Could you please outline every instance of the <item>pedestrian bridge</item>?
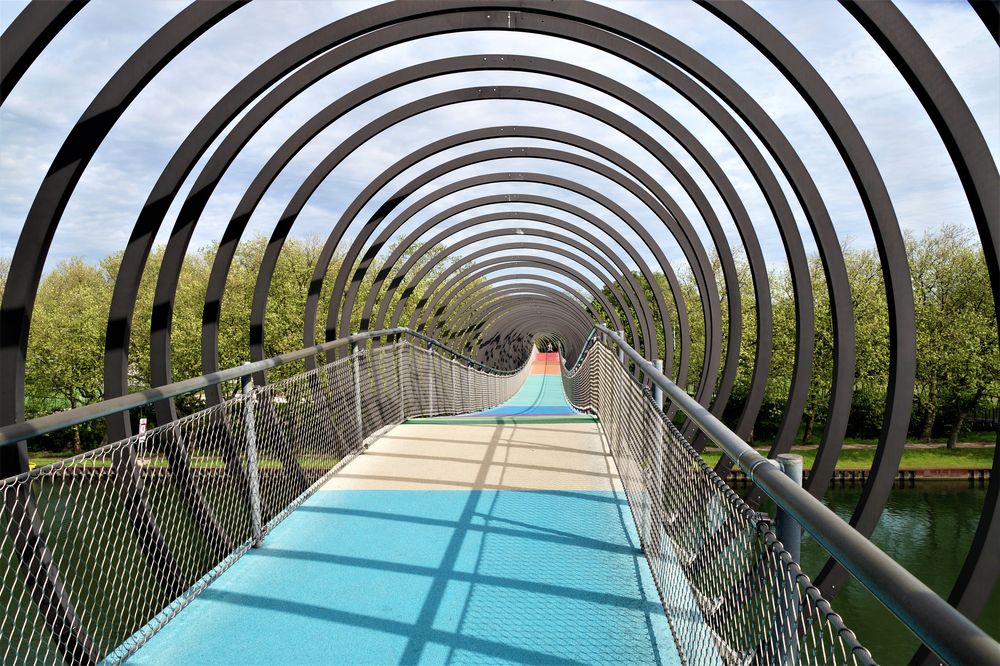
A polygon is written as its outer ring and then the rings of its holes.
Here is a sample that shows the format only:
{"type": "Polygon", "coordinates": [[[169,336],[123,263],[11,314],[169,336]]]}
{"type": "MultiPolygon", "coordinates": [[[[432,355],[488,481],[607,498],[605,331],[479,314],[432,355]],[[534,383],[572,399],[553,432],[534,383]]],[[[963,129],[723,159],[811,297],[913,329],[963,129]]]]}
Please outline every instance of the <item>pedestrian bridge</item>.
{"type": "Polygon", "coordinates": [[[564,396],[558,354],[538,354],[520,389],[501,406],[457,416],[410,419],[390,429],[329,478],[299,508],[185,609],[130,660],[134,663],[524,663],[680,663],[609,447],[594,417],[574,411],[564,396]]]}
{"type": "Polygon", "coordinates": [[[1000,646],[977,627],[1000,576],[1000,453],[963,563],[945,600],[872,544],[904,453],[915,400],[918,322],[904,228],[938,207],[973,221],[1000,320],[1000,175],[982,118],[991,96],[952,80],[957,54],[991,54],[1000,20],[996,2],[962,3],[954,24],[933,7],[915,24],[891,2],[749,4],[740,0],[631,3],[578,0],[396,0],[356,9],[356,3],[195,2],[134,13],[125,29],[112,3],[28,2],[0,37],[0,103],[6,123],[4,239],[17,237],[12,255],[0,257],[0,662],[13,664],[184,663],[432,663],[869,664],[875,660],[835,611],[836,595],[851,579],[871,592],[921,644],[912,664],[1000,664],[1000,646]],[[65,233],[107,252],[81,326],[49,329],[51,349],[86,328],[87,354],[66,346],[92,404],[42,416],[51,388],[30,393],[34,373],[58,367],[38,342],[39,320],[78,312],[78,297],[41,298],[65,233]],[[874,390],[879,436],[862,494],[845,522],[821,503],[840,457],[857,396],[874,390]],[[94,450],[33,469],[34,439],[95,423],[94,450]],[[862,279],[885,300],[857,299],[843,246],[852,224],[865,222],[873,253],[862,279]],[[791,451],[806,415],[826,414],[805,488],[791,451]],[[867,81],[901,112],[855,117],[867,105],[837,97],[867,81]],[[803,530],[829,557],[811,581],[797,563],[803,530]],[[759,423],[781,416],[766,457],[747,444],[759,423]],[[736,467],[751,483],[741,496],[720,478],[736,467]],[[931,158],[935,180],[912,179],[913,164],[931,158]],[[711,443],[724,453],[714,470],[699,455],[711,443]],[[299,253],[296,243],[313,229],[324,236],[299,253]],[[879,133],[892,125],[907,132],[897,145],[879,133]],[[926,25],[948,26],[925,43],[926,25]]]}
{"type": "Polygon", "coordinates": [[[0,436],[23,440],[77,421],[228,382],[243,386],[232,398],[144,433],[1,482],[12,522],[0,538],[5,661],[20,663],[379,663],[605,663],[698,664],[875,663],[798,565],[795,553],[801,524],[886,604],[913,612],[912,627],[924,640],[960,655],[992,655],[997,645],[935,595],[923,600],[940,621],[930,626],[904,597],[927,589],[735,435],[646,361],[617,333],[598,325],[569,369],[561,353],[532,351],[518,370],[495,371],[419,333],[402,328],[365,333],[221,372],[4,428],[0,436]],[[769,494],[779,507],[778,520],[752,509],[707,466],[672,422],[673,410],[687,415],[769,494]],[[257,386],[253,374],[324,353],[313,370],[257,386]],[[964,623],[967,634],[940,638],[938,627],[964,623]]]}

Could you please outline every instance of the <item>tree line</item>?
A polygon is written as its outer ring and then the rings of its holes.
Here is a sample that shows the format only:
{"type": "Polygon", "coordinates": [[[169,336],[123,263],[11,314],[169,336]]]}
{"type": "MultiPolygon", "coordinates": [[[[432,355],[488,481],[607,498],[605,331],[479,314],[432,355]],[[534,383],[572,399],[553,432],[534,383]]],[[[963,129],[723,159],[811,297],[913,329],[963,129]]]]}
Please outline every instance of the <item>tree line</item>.
{"type": "MultiPolygon", "coordinates": [[[[951,226],[906,239],[913,282],[917,329],[916,391],[910,433],[923,439],[946,436],[953,446],[976,406],[996,402],[1000,393],[1000,360],[991,291],[981,250],[966,231],[951,226]]],[[[27,418],[103,400],[103,355],[107,318],[121,253],[92,264],[75,257],[62,262],[41,281],[32,322],[26,362],[25,404],[27,418]]],[[[847,436],[876,437],[881,426],[888,375],[888,317],[880,264],[874,250],[844,249],[854,309],[857,350],[853,402],[847,436]]],[[[302,315],[321,241],[314,239],[289,239],[280,255],[269,292],[264,341],[266,357],[302,347],[302,315]]],[[[787,269],[769,274],[773,312],[773,351],[763,408],[754,427],[753,438],[766,441],[778,431],[792,378],[796,327],[792,281],[787,269]]],[[[172,328],[172,368],[175,379],[201,375],[201,333],[204,296],[217,246],[212,243],[187,256],[177,289],[172,328]]],[[[241,243],[229,274],[219,327],[219,368],[233,367],[249,360],[249,319],[255,283],[267,241],[261,237],[241,243]]],[[[816,316],[815,357],[799,442],[813,443],[826,420],[833,365],[832,319],[823,269],[817,256],[809,260],[816,316]]],[[[128,384],[130,392],[150,388],[149,335],[153,296],[163,248],[153,251],[141,282],[129,346],[128,384]]],[[[735,426],[749,389],[755,351],[756,308],[749,265],[736,253],[743,321],[739,368],[734,389],[723,419],[735,426]]],[[[677,273],[689,319],[692,359],[687,388],[696,386],[705,342],[698,287],[689,269],[677,273]]],[[[103,442],[103,423],[95,422],[69,433],[33,440],[32,446],[60,450],[83,450],[103,442]]],[[[352,331],[360,325],[360,307],[371,288],[374,271],[370,269],[359,291],[352,331]]],[[[327,304],[341,260],[335,256],[320,295],[320,303],[327,304]]],[[[269,378],[276,379],[302,371],[299,363],[269,372],[269,378]]],[[[658,316],[649,283],[636,271],[654,315],[658,316]]],[[[179,402],[181,414],[200,408],[197,396],[179,402]]],[[[664,275],[656,273],[670,310],[675,309],[664,275]]],[[[717,260],[714,269],[723,303],[726,289],[717,260]]],[[[6,284],[8,263],[0,259],[0,290],[6,284]]],[[[323,312],[317,321],[316,340],[324,340],[323,312]]],[[[419,285],[418,294],[440,273],[440,266],[419,285]]],[[[404,311],[404,322],[419,299],[410,298],[404,311]]],[[[728,325],[728,310],[722,306],[724,336],[728,325]]],[[[670,314],[676,338],[679,333],[675,315],[670,314]]],[[[618,311],[619,316],[636,317],[634,312],[618,311]]],[[[664,349],[662,331],[658,331],[659,349],[664,349]]],[[[594,311],[604,312],[595,300],[594,311]]]]}
{"type": "MultiPolygon", "coordinates": [[[[916,385],[909,434],[925,441],[935,437],[947,437],[950,448],[958,442],[970,416],[980,406],[995,405],[1000,396],[1000,350],[991,289],[982,250],[968,231],[956,226],[947,226],[918,235],[911,233],[905,237],[914,291],[917,346],[916,385]]],[[[882,425],[888,378],[889,350],[889,320],[880,262],[875,250],[847,248],[843,251],[851,289],[857,350],[852,407],[847,437],[877,437],[882,425]]],[[[753,431],[754,439],[767,441],[777,433],[792,380],[796,328],[795,305],[791,275],[787,269],[769,273],[773,313],[773,351],[764,403],[753,431]]],[[[816,327],[814,361],[803,422],[797,442],[814,443],[826,420],[834,363],[832,317],[824,271],[818,255],[809,259],[816,327]]],[[[723,420],[733,428],[748,396],[756,346],[756,305],[749,266],[743,254],[734,251],[741,297],[742,325],[739,372],[723,420]]],[[[688,390],[695,389],[706,339],[698,288],[690,269],[678,271],[679,286],[688,312],[692,353],[688,390]]],[[[675,306],[663,274],[655,274],[675,320],[675,306]]],[[[725,303],[726,289],[718,259],[713,264],[721,298],[725,303]]],[[[645,287],[651,308],[656,312],[648,282],[637,272],[634,277],[645,287]]],[[[728,329],[728,311],[723,305],[723,336],[728,329]]],[[[663,332],[658,332],[659,349],[663,349],[663,332]]],[[[673,322],[675,338],[680,328],[673,322]]],[[[679,359],[679,350],[675,349],[675,365],[679,359]]]]}
{"type": "MultiPolygon", "coordinates": [[[[67,258],[45,275],[39,287],[29,336],[25,378],[25,415],[28,419],[102,400],[104,347],[109,308],[122,254],[118,252],[92,264],[79,257],[67,258]]],[[[315,265],[323,245],[320,238],[288,239],[283,248],[271,283],[265,319],[264,354],[269,357],[303,347],[302,317],[315,265]]],[[[217,245],[212,243],[186,256],[178,284],[171,329],[171,366],[174,379],[201,376],[201,334],[204,299],[217,245]]],[[[235,367],[249,360],[249,323],[254,288],[268,240],[262,236],[240,243],[229,273],[219,324],[219,368],[235,367]]],[[[128,387],[131,392],[150,389],[150,323],[155,288],[164,249],[160,246],[151,253],[140,285],[129,344],[128,387]]],[[[29,440],[30,449],[80,452],[104,443],[104,422],[98,420],[68,431],[29,440]]],[[[335,255],[320,293],[320,304],[328,303],[342,260],[335,255]]],[[[357,331],[363,302],[372,287],[374,270],[362,282],[351,328],[357,331]]],[[[296,362],[268,371],[269,382],[301,372],[305,363],[296,362]]],[[[177,398],[179,414],[190,413],[204,407],[199,394],[177,398]]],[[[0,292],[5,287],[10,262],[0,258],[0,292]]],[[[325,340],[325,311],[317,319],[316,341],[325,340]]],[[[132,413],[133,422],[145,415],[153,425],[153,409],[147,408],[132,413]]],[[[418,299],[409,298],[401,321],[407,321],[418,299]]],[[[442,271],[440,266],[420,282],[417,293],[442,271]]],[[[413,246],[402,256],[404,261],[419,246],[413,246]]],[[[226,387],[231,395],[237,388],[236,384],[226,387]]],[[[391,305],[399,299],[398,289],[391,305]]]]}

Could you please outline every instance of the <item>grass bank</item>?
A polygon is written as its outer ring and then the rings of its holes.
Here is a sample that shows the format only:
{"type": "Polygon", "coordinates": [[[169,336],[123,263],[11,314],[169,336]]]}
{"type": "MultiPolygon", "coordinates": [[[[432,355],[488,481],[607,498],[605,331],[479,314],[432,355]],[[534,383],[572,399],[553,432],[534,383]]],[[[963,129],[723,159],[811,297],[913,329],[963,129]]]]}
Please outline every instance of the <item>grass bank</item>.
{"type": "MultiPolygon", "coordinates": [[[[302,456],[298,461],[301,467],[308,469],[317,469],[332,468],[340,461],[340,457],[327,455],[302,456]]],[[[32,469],[62,461],[74,455],[70,452],[60,453],[45,452],[38,454],[29,454],[29,468],[32,469]]],[[[203,458],[192,461],[192,469],[222,469],[226,463],[220,458],[203,458]]],[[[75,467],[100,468],[111,468],[112,460],[106,457],[77,462],[75,467]]],[[[279,469],[283,464],[276,459],[262,458],[257,461],[260,469],[279,469]]],[[[168,465],[167,461],[161,457],[147,461],[140,461],[141,466],[157,469],[161,468],[166,469],[168,465]]]]}
{"type": "MultiPolygon", "coordinates": [[[[962,432],[959,438],[959,442],[965,442],[989,444],[995,444],[997,435],[994,431],[969,431],[967,432],[962,432]]],[[[917,444],[946,445],[948,437],[935,437],[926,442],[922,439],[915,437],[907,437],[907,444],[917,444]]],[[[877,438],[846,437],[844,441],[846,445],[856,444],[865,445],[876,445],[878,442],[877,438]]],[[[812,441],[815,443],[817,438],[812,441]]]]}
{"type": "MultiPolygon", "coordinates": [[[[952,449],[942,446],[933,448],[906,448],[901,461],[900,469],[907,470],[930,469],[989,469],[992,465],[995,447],[962,448],[952,449]]],[[[875,448],[865,448],[863,449],[843,449],[837,463],[837,469],[870,469],[874,460],[875,448]]],[[[703,451],[702,456],[709,465],[714,465],[720,458],[722,452],[713,447],[703,451]]],[[[811,468],[816,456],[816,449],[793,451],[803,456],[803,464],[806,469],[811,468]]],[[[759,452],[766,455],[767,448],[757,448],[759,452]]]]}

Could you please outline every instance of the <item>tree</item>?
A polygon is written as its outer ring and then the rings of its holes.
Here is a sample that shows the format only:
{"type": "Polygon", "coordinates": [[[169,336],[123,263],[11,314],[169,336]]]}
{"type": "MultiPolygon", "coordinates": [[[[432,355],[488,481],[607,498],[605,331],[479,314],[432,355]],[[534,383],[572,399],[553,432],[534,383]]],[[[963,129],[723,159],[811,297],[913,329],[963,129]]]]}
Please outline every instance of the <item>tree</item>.
{"type": "MultiPolygon", "coordinates": [[[[62,262],[42,281],[37,295],[30,334],[26,362],[26,405],[29,418],[65,408],[75,408],[101,399],[103,394],[103,355],[106,324],[111,292],[111,283],[106,272],[87,263],[81,258],[75,257],[62,262]]],[[[82,450],[81,432],[78,426],[73,432],[73,450],[78,453],[82,450]]]]}
{"type": "Polygon", "coordinates": [[[888,386],[889,344],[888,308],[881,264],[877,254],[872,250],[851,250],[844,253],[849,282],[851,286],[855,336],[855,364],[853,402],[848,432],[854,436],[871,437],[880,432],[884,419],[885,397],[888,386]]]}
{"type": "MultiPolygon", "coordinates": [[[[739,363],[730,401],[734,408],[741,410],[749,392],[757,349],[757,306],[751,269],[742,248],[733,248],[732,253],[734,257],[741,301],[742,333],[739,355],[739,363]]],[[[726,286],[721,278],[721,269],[717,254],[713,259],[713,265],[719,278],[720,299],[724,304],[728,296],[726,286]]],[[[722,310],[722,322],[725,335],[723,341],[724,348],[728,343],[730,314],[725,306],[722,310]]],[[[734,428],[737,409],[727,410],[734,420],[726,425],[734,428]]]]}
{"type": "Polygon", "coordinates": [[[990,388],[997,385],[1000,366],[998,358],[997,333],[988,278],[982,253],[971,243],[969,233],[957,226],[946,226],[937,231],[924,233],[919,239],[910,234],[906,239],[914,289],[917,335],[916,400],[923,417],[920,435],[926,441],[932,436],[936,420],[944,409],[950,411],[951,421],[948,446],[955,446],[965,418],[990,388]]]}
{"type": "Polygon", "coordinates": [[[11,259],[7,257],[0,257],[0,298],[4,293],[8,277],[11,263],[11,259]]]}
{"type": "MultiPolygon", "coordinates": [[[[953,447],[969,414],[984,397],[1000,393],[1000,355],[991,292],[982,252],[968,233],[954,226],[906,238],[914,289],[917,330],[916,402],[911,430],[928,439],[936,432],[946,432],[953,447]]],[[[26,367],[26,413],[29,418],[102,399],[104,337],[111,294],[122,256],[119,252],[92,266],[77,258],[64,261],[42,280],[34,311],[26,367]]],[[[854,311],[857,354],[854,397],[848,433],[868,437],[881,429],[888,376],[888,314],[879,258],[873,250],[844,249],[854,311]]],[[[302,347],[304,310],[322,239],[287,239],[270,286],[265,324],[264,355],[273,356],[302,347]]],[[[209,245],[187,255],[179,280],[172,322],[172,370],[176,380],[201,375],[201,336],[204,296],[217,246],[209,245]]],[[[796,338],[795,310],[790,276],[786,269],[769,275],[773,307],[773,351],[764,403],[752,435],[762,440],[772,437],[782,419],[792,377],[796,338]]],[[[225,369],[249,360],[249,324],[253,292],[268,239],[258,236],[240,243],[228,277],[220,322],[219,365],[225,369]]],[[[810,261],[816,316],[815,356],[803,422],[805,442],[810,442],[826,419],[833,365],[831,311],[821,262],[814,256],[810,261]]],[[[129,390],[136,391],[150,387],[149,327],[153,296],[163,252],[163,247],[152,250],[139,287],[129,349],[129,390]]],[[[743,334],[736,384],[723,418],[733,427],[743,407],[753,368],[756,305],[747,261],[735,251],[742,302],[743,334]]],[[[679,382],[691,392],[699,381],[705,345],[704,321],[697,282],[686,265],[676,271],[691,333],[690,370],[679,382]]],[[[36,446],[82,449],[99,443],[103,437],[102,423],[96,422],[66,435],[33,440],[36,446]]],[[[315,339],[323,341],[333,283],[343,261],[335,255],[321,289],[315,339]]],[[[451,261],[444,261],[423,279],[402,309],[404,325],[428,286],[451,261]]],[[[373,284],[374,269],[369,271],[360,286],[352,315],[352,330],[358,330],[363,304],[373,284]]],[[[652,275],[663,293],[676,340],[679,333],[676,305],[662,273],[652,275]]],[[[660,319],[651,286],[640,272],[633,272],[655,319],[660,319]]],[[[301,362],[276,368],[267,375],[273,381],[301,372],[301,362]]],[[[635,318],[637,313],[616,303],[610,285],[602,285],[621,317],[635,318]]],[[[179,401],[181,414],[202,407],[197,397],[179,401]]],[[[0,289],[6,284],[10,261],[0,257],[0,289]]],[[[722,300],[726,296],[717,257],[713,262],[722,300]]],[[[404,289],[401,284],[390,300],[390,314],[404,289]]],[[[480,278],[454,297],[461,298],[482,283],[480,278]]],[[[419,263],[423,265],[444,248],[434,248],[419,263]]],[[[415,244],[402,254],[402,262],[420,247],[415,244]]],[[[722,306],[723,329],[728,325],[729,310],[722,306]]],[[[673,368],[679,363],[680,347],[675,344],[673,368]]],[[[657,326],[658,348],[663,349],[662,330],[657,326]]],[[[375,305],[388,296],[384,284],[375,305]]],[[[446,322],[442,334],[452,332],[452,322],[446,322]]],[[[398,266],[385,277],[389,282],[398,266]]]]}

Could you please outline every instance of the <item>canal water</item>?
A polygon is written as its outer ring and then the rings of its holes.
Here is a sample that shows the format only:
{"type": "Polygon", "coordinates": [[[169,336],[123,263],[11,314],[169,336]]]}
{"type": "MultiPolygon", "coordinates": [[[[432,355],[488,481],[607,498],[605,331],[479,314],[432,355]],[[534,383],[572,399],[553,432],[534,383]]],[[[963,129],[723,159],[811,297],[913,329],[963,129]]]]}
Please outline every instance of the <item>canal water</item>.
{"type": "MultiPolygon", "coordinates": [[[[965,481],[926,481],[894,488],[887,506],[872,537],[876,544],[930,587],[943,596],[948,594],[963,563],[976,528],[985,497],[985,487],[965,481]]],[[[886,665],[907,664],[919,644],[906,628],[857,582],[852,579],[832,602],[835,609],[880,663],[886,665]]],[[[830,489],[824,502],[842,518],[848,519],[861,494],[860,486],[830,489]]],[[[806,535],[802,545],[802,564],[807,573],[814,578],[826,560],[826,552],[806,535]]],[[[978,625],[1000,641],[1000,593],[996,590],[978,625]]]]}

